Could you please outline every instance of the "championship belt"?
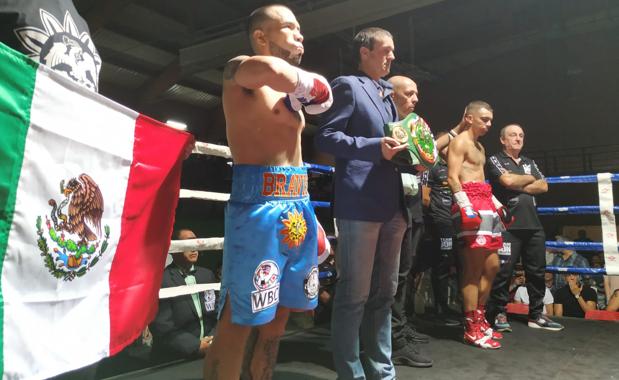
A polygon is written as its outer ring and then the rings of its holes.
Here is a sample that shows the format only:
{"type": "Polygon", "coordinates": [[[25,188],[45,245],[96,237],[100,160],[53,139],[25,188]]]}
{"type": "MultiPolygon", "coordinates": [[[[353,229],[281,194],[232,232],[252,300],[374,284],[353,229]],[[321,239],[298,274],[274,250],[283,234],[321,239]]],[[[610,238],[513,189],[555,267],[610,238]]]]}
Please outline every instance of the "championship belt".
{"type": "Polygon", "coordinates": [[[384,127],[385,136],[391,137],[401,144],[408,144],[407,149],[399,152],[391,159],[394,163],[404,166],[412,166],[421,165],[429,169],[433,167],[437,161],[438,155],[433,135],[425,120],[414,113],[412,113],[398,122],[387,123],[384,127]]]}

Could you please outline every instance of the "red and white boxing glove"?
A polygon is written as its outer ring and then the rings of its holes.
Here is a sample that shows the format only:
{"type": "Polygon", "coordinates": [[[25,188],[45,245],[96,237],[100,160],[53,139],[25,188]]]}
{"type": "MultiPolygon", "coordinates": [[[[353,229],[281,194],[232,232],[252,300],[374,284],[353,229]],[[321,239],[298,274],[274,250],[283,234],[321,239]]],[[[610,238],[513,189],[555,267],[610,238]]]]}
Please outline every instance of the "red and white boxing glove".
{"type": "Polygon", "coordinates": [[[505,207],[493,194],[492,199],[493,203],[498,214],[502,222],[506,229],[510,227],[512,225],[515,220],[515,218],[511,213],[507,207],[505,207]]]}
{"type": "Polygon", "coordinates": [[[322,264],[330,255],[331,247],[330,243],[324,230],[320,223],[316,219],[317,227],[317,247],[318,261],[318,265],[322,264]]]}
{"type": "Polygon", "coordinates": [[[461,220],[461,230],[478,230],[481,224],[481,219],[477,211],[473,207],[467,195],[464,191],[460,191],[453,194],[456,202],[459,208],[461,220]]]}
{"type": "Polygon", "coordinates": [[[293,93],[288,93],[287,105],[294,111],[299,111],[303,107],[307,113],[313,115],[322,113],[329,109],[333,103],[333,98],[331,88],[327,80],[323,76],[305,71],[297,68],[297,76],[298,78],[296,87],[293,93]]]}

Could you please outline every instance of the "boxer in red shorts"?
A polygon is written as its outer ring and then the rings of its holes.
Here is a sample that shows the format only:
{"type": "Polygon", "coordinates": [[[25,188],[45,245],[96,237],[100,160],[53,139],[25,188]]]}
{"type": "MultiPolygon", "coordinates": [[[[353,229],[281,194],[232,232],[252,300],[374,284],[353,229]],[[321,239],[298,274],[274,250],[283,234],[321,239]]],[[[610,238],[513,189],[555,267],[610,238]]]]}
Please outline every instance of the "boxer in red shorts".
{"type": "Polygon", "coordinates": [[[455,227],[459,241],[459,252],[462,265],[461,287],[465,317],[464,341],[481,348],[496,349],[502,346],[497,340],[502,338],[501,334],[493,331],[485,318],[485,307],[495,275],[499,269],[499,261],[497,251],[502,245],[501,232],[505,229],[504,224],[510,223],[512,218],[507,209],[493,197],[490,185],[486,184],[484,175],[485,151],[478,139],[487,133],[492,124],[493,112],[489,104],[482,101],[473,101],[466,106],[463,121],[467,129],[458,135],[450,142],[448,160],[448,182],[454,196],[455,202],[453,209],[455,227]]]}

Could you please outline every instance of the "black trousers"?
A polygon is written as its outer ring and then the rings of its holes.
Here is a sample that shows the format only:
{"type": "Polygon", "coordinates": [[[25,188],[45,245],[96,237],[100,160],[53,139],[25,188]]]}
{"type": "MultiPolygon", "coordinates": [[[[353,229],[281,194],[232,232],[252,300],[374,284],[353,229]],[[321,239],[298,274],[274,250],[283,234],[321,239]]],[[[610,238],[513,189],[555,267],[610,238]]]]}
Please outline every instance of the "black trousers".
{"type": "MultiPolygon", "coordinates": [[[[450,276],[450,268],[455,264],[457,268],[457,262],[455,254],[455,232],[452,220],[442,219],[431,219],[426,223],[425,227],[428,234],[421,244],[419,252],[414,261],[412,277],[431,268],[431,283],[433,292],[434,304],[437,313],[442,313],[448,309],[448,292],[450,276]]],[[[415,291],[413,282],[411,279],[408,295],[415,291]]],[[[407,304],[414,306],[414,299],[407,304]]]]}
{"type": "Polygon", "coordinates": [[[509,286],[513,273],[514,267],[521,257],[526,279],[526,286],[530,301],[529,308],[529,317],[536,320],[543,312],[543,299],[545,292],[545,283],[544,278],[546,265],[545,258],[545,234],[543,230],[510,230],[503,233],[504,251],[510,251],[509,259],[503,264],[494,281],[487,307],[488,313],[488,320],[492,323],[496,314],[504,312],[509,299],[509,286]]]}
{"type": "Polygon", "coordinates": [[[406,230],[402,244],[398,275],[398,282],[396,294],[394,298],[394,303],[392,306],[392,340],[395,341],[404,337],[404,328],[408,321],[406,310],[407,310],[407,293],[409,289],[408,282],[413,280],[410,274],[417,251],[421,237],[423,233],[423,223],[419,223],[413,222],[406,230]]]}

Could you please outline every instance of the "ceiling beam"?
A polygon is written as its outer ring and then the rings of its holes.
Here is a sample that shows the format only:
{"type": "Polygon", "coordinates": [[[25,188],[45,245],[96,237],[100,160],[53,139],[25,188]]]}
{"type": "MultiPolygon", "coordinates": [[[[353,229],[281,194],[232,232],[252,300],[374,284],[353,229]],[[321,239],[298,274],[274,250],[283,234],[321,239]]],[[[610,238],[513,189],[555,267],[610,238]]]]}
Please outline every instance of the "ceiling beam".
{"type": "MultiPolygon", "coordinates": [[[[306,39],[316,38],[345,29],[389,17],[398,14],[444,1],[444,0],[348,0],[298,15],[299,20],[302,26],[303,33],[306,39]]],[[[231,35],[196,44],[180,50],[180,64],[184,74],[189,74],[219,67],[233,57],[248,52],[248,44],[246,35],[243,31],[231,35]]]]}
{"type": "Polygon", "coordinates": [[[94,35],[97,31],[103,27],[112,19],[124,8],[132,3],[135,0],[110,0],[106,1],[95,1],[93,6],[84,16],[84,17],[88,24],[91,35],[94,35]]]}
{"type": "Polygon", "coordinates": [[[540,29],[525,33],[511,36],[506,39],[484,45],[483,47],[452,53],[443,57],[425,61],[419,63],[423,68],[433,73],[442,75],[458,69],[472,65],[480,61],[489,59],[536,44],[599,31],[609,29],[615,29],[619,27],[619,7],[607,10],[572,18],[549,25],[544,25],[540,29]]]}
{"type": "Polygon", "coordinates": [[[180,81],[181,70],[178,59],[176,59],[171,63],[160,73],[146,82],[139,91],[138,102],[138,106],[143,106],[156,99],[161,94],[180,81]]]}

